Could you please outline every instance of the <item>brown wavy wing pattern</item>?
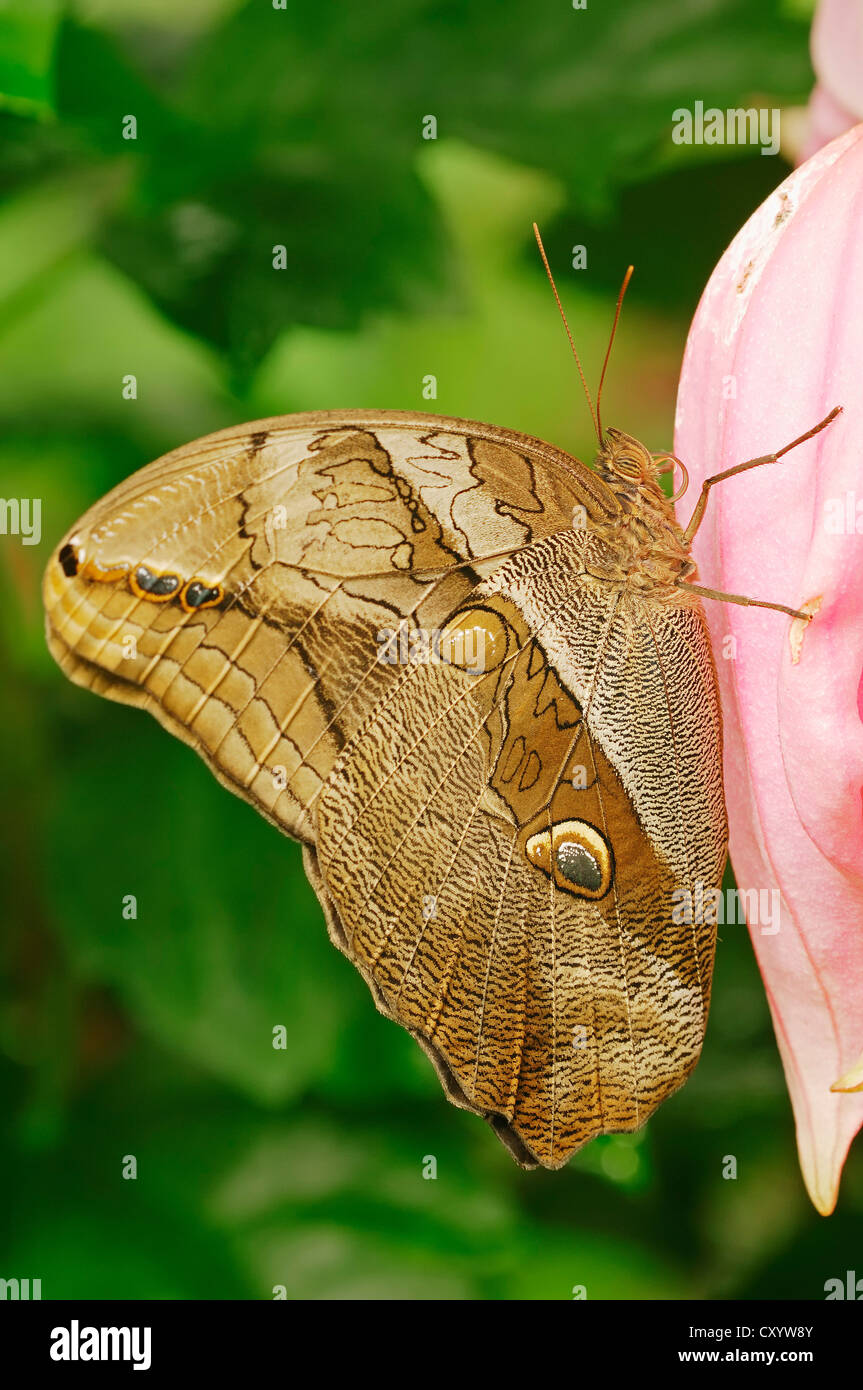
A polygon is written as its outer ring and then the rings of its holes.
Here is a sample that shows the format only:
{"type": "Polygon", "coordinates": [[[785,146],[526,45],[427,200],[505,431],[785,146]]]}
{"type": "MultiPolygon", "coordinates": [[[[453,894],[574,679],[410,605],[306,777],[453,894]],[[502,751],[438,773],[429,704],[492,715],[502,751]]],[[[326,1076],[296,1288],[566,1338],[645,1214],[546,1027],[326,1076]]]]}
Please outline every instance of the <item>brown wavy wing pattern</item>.
{"type": "Polygon", "coordinates": [[[591,524],[602,523],[619,510],[613,493],[582,465],[542,442],[491,426],[440,417],[357,411],[293,415],[225,430],[170,453],[124,482],[92,508],[65,539],[47,568],[44,589],[50,648],[69,678],[115,700],[143,707],[203,756],[219,779],[293,836],[314,843],[314,802],[340,749],[405,670],[379,662],[380,632],[400,626],[436,628],[505,553],[572,525],[573,508],[583,507],[591,524]]]}
{"type": "Polygon", "coordinates": [[[490,1118],[522,1161],[558,1167],[582,1144],[600,1132],[635,1129],[685,1079],[699,1056],[706,1021],[716,928],[674,921],[674,891],[717,883],[724,862],[726,832],[720,775],[721,738],[712,662],[700,607],[682,594],[659,604],[597,576],[614,569],[614,556],[596,536],[568,532],[516,554],[472,593],[464,608],[503,638],[489,669],[479,672],[453,662],[414,668],[392,690],[345,749],[318,803],[318,855],[330,902],[331,929],[366,976],[383,1010],[410,1028],[435,1059],[452,1099],[490,1118]],[[562,890],[531,856],[531,847],[561,825],[584,828],[610,876],[595,898],[562,890]]]}

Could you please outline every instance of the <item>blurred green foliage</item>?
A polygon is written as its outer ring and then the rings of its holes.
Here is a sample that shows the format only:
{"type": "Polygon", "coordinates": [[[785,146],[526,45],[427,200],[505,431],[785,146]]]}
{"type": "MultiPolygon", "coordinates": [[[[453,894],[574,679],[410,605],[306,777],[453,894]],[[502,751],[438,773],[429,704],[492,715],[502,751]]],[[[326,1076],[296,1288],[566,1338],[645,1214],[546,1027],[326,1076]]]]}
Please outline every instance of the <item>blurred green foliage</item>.
{"type": "Polygon", "coordinates": [[[520,1173],[483,1123],[448,1106],[427,1063],[406,1033],[376,1015],[363,982],[330,945],[296,848],[217,785],[196,758],[142,715],[101,702],[65,682],[43,648],[39,573],[58,536],[103,491],[165,449],[232,422],[300,408],[360,406],[423,409],[422,377],[438,376],[437,410],[523,428],[590,457],[590,427],[529,230],[541,221],[582,353],[594,378],[623,266],[638,266],[606,396],[605,417],[662,447],[670,445],[678,363],[697,293],[728,239],[785,170],[754,151],[672,146],[671,111],[680,104],[800,103],[812,83],[801,7],[735,0],[618,0],[615,6],[395,0],[374,7],[238,5],[228,0],[89,0],[74,7],[18,1],[0,9],[0,461],[4,495],[43,498],[41,546],[2,540],[2,689],[5,1002],[0,1013],[4,1218],[0,1276],[42,1278],[44,1296],[245,1297],[380,1298],[567,1298],[582,1284],[591,1298],[822,1297],[824,1281],[853,1267],[863,1228],[863,1166],[850,1162],[837,1215],[826,1223],[809,1209],[797,1168],[791,1116],[760,979],[743,928],[722,932],[708,1044],[694,1077],[639,1134],[596,1140],[561,1173],[520,1173]],[[588,271],[570,270],[573,244],[588,246],[588,271]],[[137,376],[138,399],[123,400],[121,377],[137,376]],[[272,270],[273,245],[287,246],[287,270],[272,270]],[[438,140],[420,138],[425,115],[438,118],[438,140]],[[726,1154],[738,1157],[738,1180],[721,1179],[726,1154]],[[137,1182],[120,1176],[127,1154],[138,1157],[137,1182]],[[121,901],[136,894],[138,919],[123,920],[121,901]],[[121,138],[126,115],[137,117],[138,140],[121,138]],[[422,1179],[424,1156],[437,1157],[437,1180],[422,1179]],[[287,1050],[273,1050],[273,1026],[287,1029],[287,1050]]]}

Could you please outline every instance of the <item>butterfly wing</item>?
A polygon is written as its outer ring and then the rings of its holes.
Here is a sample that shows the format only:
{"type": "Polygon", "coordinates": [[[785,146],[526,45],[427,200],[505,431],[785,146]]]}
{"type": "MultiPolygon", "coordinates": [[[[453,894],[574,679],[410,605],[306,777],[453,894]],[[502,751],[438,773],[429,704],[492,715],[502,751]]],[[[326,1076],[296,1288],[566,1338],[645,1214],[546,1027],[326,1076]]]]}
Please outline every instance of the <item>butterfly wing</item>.
{"type": "Polygon", "coordinates": [[[325,412],[266,420],[209,436],[161,458],[116,488],[87,513],[57,549],[46,570],[44,589],[49,647],[69,678],[114,700],[146,708],[204,757],[218,778],[294,837],[313,845],[315,801],[339,751],[396,678],[401,629],[434,629],[499,559],[482,560],[571,525],[575,506],[597,521],[616,511],[614,495],[584,467],[551,446],[496,427],[438,417],[368,412],[325,412]]]}
{"type": "Polygon", "coordinates": [[[593,534],[618,513],[615,497],[590,471],[546,444],[494,427],[436,417],[354,412],[287,417],[213,435],[151,464],[96,505],[61,544],[48,566],[44,585],[50,648],[70,678],[111,698],[150,709],[168,729],[196,748],[222,782],[299,840],[333,939],[362,969],[380,1009],[409,1027],[433,1058],[451,1099],[487,1116],[521,1162],[556,1166],[595,1132],[636,1126],[684,1078],[700,1047],[709,988],[713,930],[683,930],[672,920],[671,899],[679,885],[716,882],[724,855],[718,716],[703,620],[690,602],[669,610],[652,641],[637,599],[602,578],[610,562],[593,534]],[[442,649],[417,651],[413,639],[446,626],[460,612],[464,633],[488,638],[487,669],[478,674],[465,641],[446,635],[442,649]],[[575,508],[583,530],[572,539],[575,508]]]}
{"type": "Polygon", "coordinates": [[[485,1115],[535,1162],[558,1168],[582,1144],[600,1132],[635,1129],[688,1076],[700,1053],[709,1001],[716,927],[686,912],[702,885],[715,886],[724,866],[726,832],[721,780],[721,730],[712,659],[700,607],[687,597],[649,606],[632,591],[597,578],[613,558],[594,536],[553,536],[514,557],[473,593],[457,621],[486,629],[490,659],[465,664],[464,653],[445,643],[442,661],[412,668],[344,750],[320,800],[317,849],[322,874],[352,955],[391,1015],[410,1028],[433,1056],[459,1102],[485,1115]]]}

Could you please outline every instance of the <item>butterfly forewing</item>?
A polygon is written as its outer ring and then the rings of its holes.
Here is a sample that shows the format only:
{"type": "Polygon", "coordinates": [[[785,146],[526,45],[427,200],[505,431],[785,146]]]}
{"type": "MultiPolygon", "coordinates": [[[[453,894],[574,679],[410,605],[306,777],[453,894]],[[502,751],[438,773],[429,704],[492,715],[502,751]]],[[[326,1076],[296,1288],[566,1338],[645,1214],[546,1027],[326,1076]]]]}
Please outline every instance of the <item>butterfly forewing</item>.
{"type": "Polygon", "coordinates": [[[520,545],[569,524],[574,507],[602,505],[602,487],[588,475],[587,490],[563,455],[543,445],[550,463],[506,431],[433,417],[404,419],[326,414],[272,420],[211,436],[151,464],[96,505],[63,543],[78,559],[78,573],[67,574],[55,558],[46,572],[45,594],[50,648],[71,678],[115,699],[148,707],[169,729],[199,750],[220,778],[292,834],[312,843],[315,834],[309,809],[340,748],[394,677],[394,667],[380,661],[382,633],[407,625],[434,628],[477,581],[477,572],[463,562],[520,545]],[[177,578],[176,596],[163,602],[135,587],[134,577],[142,565],[157,579],[177,578]],[[177,598],[194,582],[222,595],[218,603],[185,611],[177,598]]]}

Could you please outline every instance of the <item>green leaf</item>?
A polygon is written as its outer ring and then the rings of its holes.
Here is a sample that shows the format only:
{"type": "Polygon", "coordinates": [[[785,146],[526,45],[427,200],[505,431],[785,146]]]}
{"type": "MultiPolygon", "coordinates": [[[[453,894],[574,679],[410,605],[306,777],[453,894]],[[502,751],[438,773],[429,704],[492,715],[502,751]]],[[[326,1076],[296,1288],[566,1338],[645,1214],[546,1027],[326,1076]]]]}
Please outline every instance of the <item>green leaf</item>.
{"type": "Polygon", "coordinates": [[[0,107],[28,116],[45,117],[53,112],[54,97],[52,69],[56,39],[62,11],[60,0],[5,0],[0,7],[0,107]]]}
{"type": "MultiPolygon", "coordinates": [[[[659,8],[634,0],[577,11],[563,4],[545,7],[527,20],[521,0],[478,0],[467,20],[452,0],[389,1],[361,14],[347,7],[275,9],[256,0],[182,44],[164,20],[122,39],[68,20],[58,51],[57,96],[70,160],[116,160],[128,165],[129,194],[104,216],[98,244],[175,322],[224,353],[240,390],[281,333],[295,324],[354,330],[369,313],[453,308],[464,293],[453,248],[420,169],[432,117],[439,141],[460,140],[554,176],[565,191],[568,221],[588,233],[610,215],[622,189],[664,168],[680,168],[682,150],[671,141],[672,112],[696,99],[720,106],[802,100],[811,82],[805,24],[786,15],[779,1],[717,0],[694,21],[689,0],[668,0],[659,8]],[[132,115],[137,123],[136,139],[123,139],[123,121],[132,115]]],[[[712,157],[712,147],[694,146],[683,151],[690,163],[712,157]]],[[[669,228],[669,247],[682,234],[669,228]]]]}
{"type": "Polygon", "coordinates": [[[107,191],[106,179],[90,176],[85,178],[60,174],[19,192],[15,198],[7,200],[0,211],[0,333],[5,331],[11,318],[34,307],[54,292],[56,272],[62,272],[70,258],[89,242],[100,215],[107,191]]]}

